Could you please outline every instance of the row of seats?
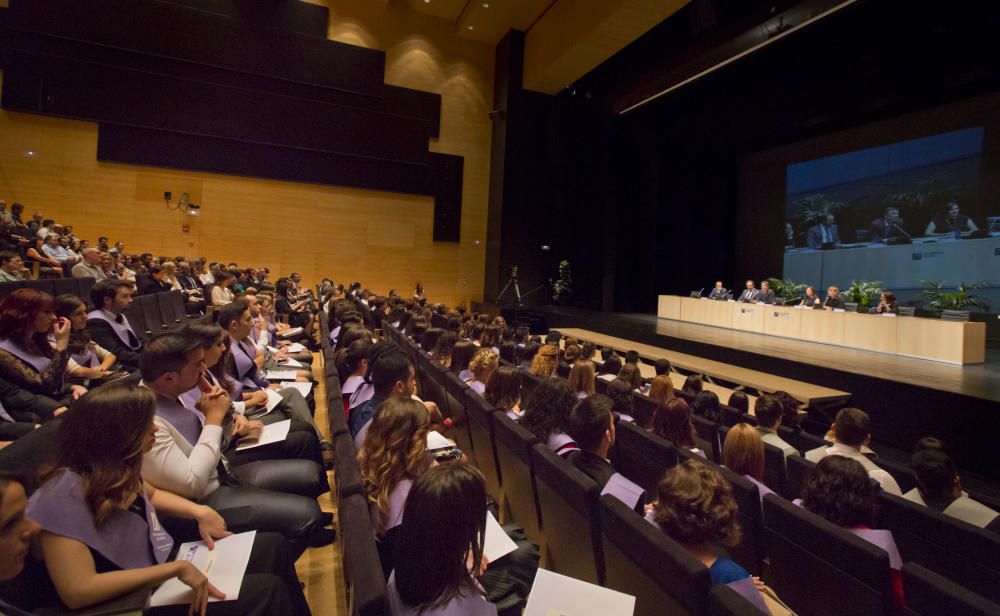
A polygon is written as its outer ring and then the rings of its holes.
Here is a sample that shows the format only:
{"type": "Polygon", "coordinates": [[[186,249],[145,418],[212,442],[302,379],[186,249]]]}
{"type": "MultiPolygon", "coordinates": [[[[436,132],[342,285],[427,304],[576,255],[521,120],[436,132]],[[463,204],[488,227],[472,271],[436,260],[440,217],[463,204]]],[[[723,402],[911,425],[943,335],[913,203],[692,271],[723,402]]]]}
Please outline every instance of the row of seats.
{"type": "Polygon", "coordinates": [[[96,282],[93,278],[87,277],[85,278],[59,278],[4,282],[0,283],[0,299],[18,289],[25,288],[32,289],[52,295],[53,297],[64,294],[74,295],[86,299],[89,305],[90,290],[96,282]]]}
{"type": "MultiPolygon", "coordinates": [[[[416,366],[419,391],[424,399],[435,401],[452,423],[449,434],[486,476],[488,489],[499,500],[503,517],[521,524],[529,538],[543,546],[543,565],[558,572],[637,596],[636,614],[704,614],[731,604],[711,595],[707,570],[683,549],[616,500],[598,495],[596,483],[556,456],[516,422],[492,407],[437,362],[430,361],[412,342],[389,325],[385,336],[410,353],[416,366]]],[[[888,555],[856,537],[777,496],[768,496],[762,504],[756,484],[708,461],[732,483],[745,539],[729,555],[748,570],[761,575],[795,611],[813,614],[886,614],[891,608],[888,555]]],[[[948,613],[937,608],[965,599],[990,613],[1000,608],[989,601],[1000,601],[1000,542],[987,532],[887,495],[882,526],[894,532],[912,575],[923,575],[927,592],[915,595],[924,603],[909,604],[914,613],[948,613]],[[981,599],[943,579],[942,575],[986,597],[981,599]],[[936,571],[937,575],[924,575],[918,566],[936,571]],[[922,546],[912,545],[920,537],[922,546]]],[[[649,490],[670,466],[693,455],[630,423],[621,423],[612,456],[616,469],[649,490]]],[[[528,391],[538,380],[527,373],[522,381],[528,391]]]]}

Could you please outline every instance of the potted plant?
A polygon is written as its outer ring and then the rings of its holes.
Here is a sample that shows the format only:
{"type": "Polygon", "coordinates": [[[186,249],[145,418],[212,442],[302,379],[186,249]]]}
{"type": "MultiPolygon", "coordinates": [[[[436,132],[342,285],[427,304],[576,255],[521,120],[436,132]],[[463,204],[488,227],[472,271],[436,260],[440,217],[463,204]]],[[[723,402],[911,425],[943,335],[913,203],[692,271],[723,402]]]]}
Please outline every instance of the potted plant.
{"type": "Polygon", "coordinates": [[[785,298],[787,306],[793,304],[800,300],[806,287],[805,283],[797,283],[790,279],[768,278],[767,282],[777,298],[785,298]]]}
{"type": "Polygon", "coordinates": [[[550,279],[553,291],[553,300],[557,302],[561,305],[566,305],[572,292],[572,284],[570,264],[568,260],[563,260],[559,262],[558,271],[558,278],[555,280],[550,279]]]}
{"type": "Polygon", "coordinates": [[[871,306],[878,302],[883,289],[881,281],[852,281],[851,285],[844,293],[846,301],[858,304],[858,312],[868,312],[871,306]]]}
{"type": "Polygon", "coordinates": [[[984,299],[969,292],[986,286],[986,282],[982,281],[971,283],[961,282],[954,292],[945,292],[944,281],[936,281],[922,280],[920,281],[926,288],[920,292],[926,303],[926,307],[933,310],[945,310],[968,311],[971,307],[987,312],[990,304],[984,299]]]}

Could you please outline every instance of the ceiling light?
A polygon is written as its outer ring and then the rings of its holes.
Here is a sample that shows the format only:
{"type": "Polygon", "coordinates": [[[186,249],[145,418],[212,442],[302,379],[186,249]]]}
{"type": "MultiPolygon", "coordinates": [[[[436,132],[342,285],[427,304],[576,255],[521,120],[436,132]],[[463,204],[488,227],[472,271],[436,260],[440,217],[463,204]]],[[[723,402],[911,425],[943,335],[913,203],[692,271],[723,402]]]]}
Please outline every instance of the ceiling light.
{"type": "Polygon", "coordinates": [[[428,4],[432,1],[430,0],[423,0],[425,4],[426,3],[428,4]]]}
{"type": "Polygon", "coordinates": [[[25,152],[25,157],[26,157],[30,158],[35,157],[36,153],[32,150],[29,150],[25,152]]]}
{"type": "Polygon", "coordinates": [[[470,25],[468,26],[468,30],[474,30],[474,26],[470,25]]]}
{"type": "Polygon", "coordinates": [[[483,2],[482,5],[483,8],[489,8],[490,5],[489,2],[483,2]]]}

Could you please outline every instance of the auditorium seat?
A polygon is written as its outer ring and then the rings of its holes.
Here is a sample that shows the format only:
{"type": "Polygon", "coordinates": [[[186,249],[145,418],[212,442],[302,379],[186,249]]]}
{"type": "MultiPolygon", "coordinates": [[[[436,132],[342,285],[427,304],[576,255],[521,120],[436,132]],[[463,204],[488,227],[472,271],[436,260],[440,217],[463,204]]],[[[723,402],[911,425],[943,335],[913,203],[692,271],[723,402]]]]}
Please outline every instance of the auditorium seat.
{"type": "Polygon", "coordinates": [[[505,523],[512,520],[522,526],[528,539],[536,543],[541,543],[542,518],[540,514],[531,453],[531,448],[538,441],[532,434],[503,413],[493,413],[494,434],[497,457],[500,467],[500,475],[503,479],[501,503],[501,521],[505,523]]]}
{"type": "Polygon", "coordinates": [[[448,404],[445,381],[446,375],[446,369],[438,363],[421,358],[417,363],[415,367],[418,372],[420,372],[423,389],[419,390],[420,397],[425,401],[432,401],[436,403],[443,414],[445,405],[448,404]]]}
{"type": "Polygon", "coordinates": [[[470,387],[458,378],[456,374],[449,371],[445,375],[445,387],[447,402],[447,412],[444,408],[440,409],[443,415],[451,419],[452,424],[447,432],[447,436],[455,441],[460,449],[468,455],[471,460],[475,460],[475,452],[469,429],[467,414],[465,408],[466,392],[470,387]]]}
{"type": "Polygon", "coordinates": [[[916,476],[908,464],[903,464],[897,463],[882,457],[877,457],[872,459],[873,462],[890,473],[900,487],[902,493],[906,493],[917,486],[916,476]]]}
{"type": "Polygon", "coordinates": [[[0,471],[29,480],[28,488],[37,487],[38,473],[41,468],[53,459],[56,447],[56,439],[61,419],[57,418],[43,424],[38,428],[19,438],[9,445],[0,449],[0,471]]]}
{"type": "Polygon", "coordinates": [[[801,498],[809,473],[817,464],[800,456],[791,456],[786,459],[786,498],[793,500],[801,498]]]}
{"type": "Polygon", "coordinates": [[[1000,603],[1000,535],[985,530],[901,498],[882,492],[880,496],[881,512],[881,527],[892,531],[898,548],[904,560],[920,564],[983,596],[992,601],[1000,603]]]}
{"type": "Polygon", "coordinates": [[[791,442],[803,453],[821,447],[828,447],[832,446],[832,443],[822,438],[809,433],[803,430],[799,432],[795,435],[796,440],[791,442]]]}
{"type": "Polygon", "coordinates": [[[352,494],[342,500],[339,506],[339,527],[342,531],[342,546],[344,575],[346,583],[348,611],[352,616],[386,616],[390,614],[386,585],[371,526],[369,509],[366,498],[359,494],[352,494]]]}
{"type": "Polygon", "coordinates": [[[78,286],[77,294],[79,298],[83,300],[91,310],[93,307],[90,296],[90,293],[93,287],[96,282],[94,278],[88,277],[84,277],[82,278],[74,278],[78,286]]]}
{"type": "Polygon", "coordinates": [[[656,408],[656,403],[647,396],[633,392],[633,417],[640,426],[648,426],[656,408]]]}
{"type": "Polygon", "coordinates": [[[0,299],[11,293],[15,290],[25,287],[25,281],[12,281],[8,282],[4,282],[0,283],[0,299]]]}
{"type": "Polygon", "coordinates": [[[762,614],[758,607],[751,603],[736,591],[727,585],[722,584],[714,586],[709,594],[708,605],[708,616],[761,616],[762,614]]]}
{"type": "Polygon", "coordinates": [[[522,397],[521,395],[522,403],[522,407],[528,401],[529,401],[536,385],[541,382],[540,378],[526,371],[522,372],[521,387],[522,397]]]}
{"type": "Polygon", "coordinates": [[[667,470],[677,464],[677,451],[671,443],[632,423],[619,421],[616,426],[616,440],[610,455],[616,470],[643,488],[648,495],[655,495],[657,485],[667,470]]]}
{"type": "Polygon", "coordinates": [[[764,456],[765,462],[763,483],[769,488],[780,495],[785,496],[786,490],[786,482],[787,476],[785,455],[782,450],[770,444],[764,443],[764,456]]]}
{"type": "Polygon", "coordinates": [[[981,596],[916,563],[908,562],[903,565],[902,572],[905,610],[906,616],[936,616],[948,614],[960,614],[964,616],[1000,616],[1000,605],[981,596]]]}
{"type": "Polygon", "coordinates": [[[636,602],[634,614],[638,616],[681,615],[700,615],[704,613],[710,584],[710,574],[705,566],[656,526],[649,523],[612,495],[603,495],[599,500],[602,534],[602,548],[605,564],[605,587],[635,596],[636,602]]]}
{"type": "Polygon", "coordinates": [[[360,470],[357,459],[357,453],[350,432],[337,435],[334,439],[333,443],[335,455],[334,463],[337,503],[342,503],[345,498],[353,494],[366,495],[360,475],[360,470]]]}
{"type": "Polygon", "coordinates": [[[696,415],[692,415],[691,419],[698,437],[704,442],[698,443],[698,447],[704,450],[709,459],[718,462],[721,457],[721,450],[718,432],[719,425],[703,417],[696,415]]]}
{"type": "Polygon", "coordinates": [[[731,427],[743,421],[743,412],[724,404],[720,404],[720,419],[723,426],[731,427]]]}
{"type": "Polygon", "coordinates": [[[71,277],[66,278],[59,278],[51,280],[53,296],[64,295],[62,294],[78,295],[79,291],[79,285],[76,279],[71,277]]]}
{"type": "Polygon", "coordinates": [[[123,313],[128,320],[132,328],[140,338],[147,340],[153,333],[147,325],[142,309],[137,297],[129,307],[123,313]]]}
{"type": "Polygon", "coordinates": [[[767,582],[790,608],[799,613],[821,616],[839,616],[846,613],[855,616],[883,616],[891,611],[893,598],[890,579],[889,556],[885,551],[839,527],[777,496],[767,495],[764,500],[765,536],[770,565],[767,582]]]}
{"type": "Polygon", "coordinates": [[[502,479],[500,473],[494,444],[493,425],[493,415],[498,411],[470,388],[466,388],[466,411],[471,437],[476,454],[476,465],[484,475],[488,493],[496,498],[500,496],[502,479]]]}
{"type": "Polygon", "coordinates": [[[542,544],[542,566],[558,573],[594,584],[601,584],[603,577],[603,559],[600,540],[601,532],[597,502],[599,491],[597,484],[589,477],[568,462],[560,458],[544,444],[535,444],[531,451],[539,503],[544,524],[542,544]]]}
{"type": "Polygon", "coordinates": [[[24,280],[24,288],[32,289],[55,296],[55,287],[53,283],[54,278],[44,278],[42,279],[24,280]]]}

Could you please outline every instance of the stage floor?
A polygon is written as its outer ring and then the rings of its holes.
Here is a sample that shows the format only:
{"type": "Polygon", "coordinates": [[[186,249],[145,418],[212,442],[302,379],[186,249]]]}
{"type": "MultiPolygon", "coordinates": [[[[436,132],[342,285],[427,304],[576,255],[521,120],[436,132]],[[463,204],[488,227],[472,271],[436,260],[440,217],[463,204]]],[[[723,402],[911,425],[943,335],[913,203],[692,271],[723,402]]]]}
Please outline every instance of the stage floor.
{"type": "Polygon", "coordinates": [[[719,346],[850,373],[1000,402],[1000,350],[987,349],[985,364],[961,366],[888,354],[784,338],[659,318],[646,314],[605,313],[568,309],[554,309],[549,312],[556,315],[561,313],[569,317],[587,317],[604,321],[621,329],[631,330],[643,338],[653,335],[719,346]]]}

